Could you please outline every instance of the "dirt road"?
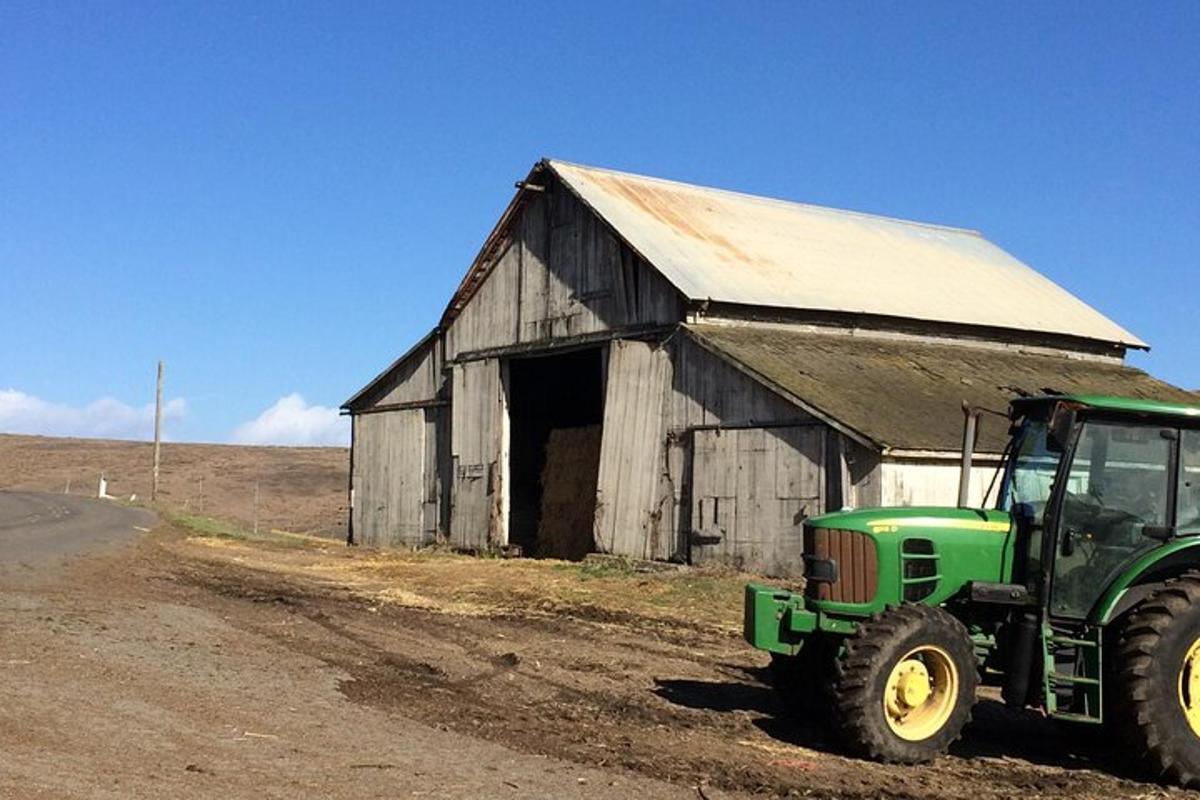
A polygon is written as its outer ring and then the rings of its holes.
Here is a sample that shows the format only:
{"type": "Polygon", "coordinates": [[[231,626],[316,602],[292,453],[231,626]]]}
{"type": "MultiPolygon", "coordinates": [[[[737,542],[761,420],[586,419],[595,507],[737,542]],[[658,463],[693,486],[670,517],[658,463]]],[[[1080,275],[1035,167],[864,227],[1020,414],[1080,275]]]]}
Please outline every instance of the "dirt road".
{"type": "MultiPolygon", "coordinates": [[[[326,631],[319,616],[311,622],[280,595],[221,585],[202,586],[201,577],[153,539],[121,548],[116,544],[151,514],[85,501],[0,493],[0,551],[8,568],[0,584],[0,798],[349,798],[600,797],[695,798],[695,790],[618,770],[598,769],[513,749],[448,729],[458,709],[447,704],[445,722],[422,723],[357,700],[350,673],[317,653],[290,646],[298,628],[326,631]]],[[[355,642],[330,632],[323,646],[339,650],[355,642]]]]}
{"type": "Polygon", "coordinates": [[[28,570],[37,577],[0,593],[0,797],[53,797],[504,797],[723,798],[761,796],[862,798],[1155,797],[1184,795],[1110,773],[1112,753],[1068,738],[1037,714],[1012,714],[986,698],[953,754],[925,767],[898,767],[860,762],[839,755],[817,726],[787,722],[762,679],[763,658],[741,642],[729,625],[680,608],[699,583],[695,576],[622,576],[589,579],[579,566],[435,557],[382,556],[315,540],[205,538],[162,526],[122,550],[89,556],[65,569],[28,570]],[[663,606],[598,601],[619,592],[672,600],[663,606]]]}

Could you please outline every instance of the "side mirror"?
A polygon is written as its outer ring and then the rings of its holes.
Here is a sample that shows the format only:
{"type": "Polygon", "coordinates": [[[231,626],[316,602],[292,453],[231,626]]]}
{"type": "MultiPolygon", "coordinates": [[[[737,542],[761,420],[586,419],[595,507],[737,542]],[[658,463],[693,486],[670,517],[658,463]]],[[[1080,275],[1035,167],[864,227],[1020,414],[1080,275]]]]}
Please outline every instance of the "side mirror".
{"type": "Polygon", "coordinates": [[[1142,535],[1149,538],[1164,542],[1174,537],[1176,529],[1172,526],[1148,525],[1143,525],[1141,531],[1142,535]]]}

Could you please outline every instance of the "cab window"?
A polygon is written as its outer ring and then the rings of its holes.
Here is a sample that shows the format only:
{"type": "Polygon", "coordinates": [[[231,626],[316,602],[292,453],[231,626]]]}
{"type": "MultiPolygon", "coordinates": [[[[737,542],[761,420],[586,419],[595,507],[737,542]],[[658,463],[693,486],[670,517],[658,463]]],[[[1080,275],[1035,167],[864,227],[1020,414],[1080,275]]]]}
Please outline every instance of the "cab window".
{"type": "Polygon", "coordinates": [[[1160,529],[1168,525],[1168,502],[1171,477],[1171,441],[1159,427],[1090,421],[1083,425],[1067,479],[1057,537],[1050,611],[1057,616],[1084,617],[1115,575],[1141,553],[1158,545],[1160,541],[1145,534],[1148,528],[1160,529]]]}

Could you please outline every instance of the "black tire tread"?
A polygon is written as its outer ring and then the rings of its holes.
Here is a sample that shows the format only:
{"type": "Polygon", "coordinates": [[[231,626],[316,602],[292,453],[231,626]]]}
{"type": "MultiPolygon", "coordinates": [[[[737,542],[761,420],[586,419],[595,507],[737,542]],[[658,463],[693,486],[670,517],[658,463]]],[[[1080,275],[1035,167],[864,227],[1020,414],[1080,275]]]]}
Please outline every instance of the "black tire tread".
{"type": "MultiPolygon", "coordinates": [[[[1113,710],[1117,728],[1137,766],[1153,779],[1194,789],[1200,788],[1200,774],[1195,765],[1181,762],[1181,733],[1173,729],[1172,718],[1155,712],[1152,703],[1159,693],[1168,691],[1173,695],[1176,688],[1157,686],[1153,668],[1156,653],[1163,638],[1184,612],[1194,608],[1200,613],[1200,572],[1185,572],[1135,606],[1123,625],[1115,649],[1116,665],[1113,710]]],[[[1193,736],[1189,730],[1183,735],[1193,736]]]]}
{"type": "Polygon", "coordinates": [[[904,604],[874,615],[860,624],[856,632],[847,639],[842,656],[837,662],[834,675],[834,721],[843,742],[850,751],[867,758],[888,763],[922,763],[944,753],[951,743],[959,738],[963,727],[971,718],[971,709],[978,682],[972,643],[968,631],[960,621],[940,608],[915,604],[904,604]],[[951,734],[940,738],[938,744],[907,742],[900,746],[878,711],[882,699],[875,691],[878,673],[896,643],[922,631],[933,629],[948,633],[966,651],[955,654],[971,666],[967,669],[959,668],[960,680],[965,686],[969,700],[954,711],[943,730],[951,734]]]}

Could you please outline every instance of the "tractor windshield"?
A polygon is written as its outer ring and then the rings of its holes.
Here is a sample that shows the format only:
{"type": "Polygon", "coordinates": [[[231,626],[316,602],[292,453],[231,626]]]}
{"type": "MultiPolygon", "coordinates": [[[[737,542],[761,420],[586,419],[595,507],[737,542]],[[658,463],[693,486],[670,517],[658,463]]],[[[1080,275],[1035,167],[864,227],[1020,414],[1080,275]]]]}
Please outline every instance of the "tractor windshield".
{"type": "Polygon", "coordinates": [[[999,502],[999,508],[1010,512],[1019,525],[1021,536],[1018,548],[1020,554],[1018,573],[1032,588],[1041,572],[1041,554],[1044,531],[1043,521],[1061,456],[1061,452],[1051,446],[1048,421],[1044,419],[1031,419],[1027,418],[1016,435],[1011,448],[999,502]]]}
{"type": "Polygon", "coordinates": [[[1035,526],[1041,526],[1061,454],[1051,449],[1048,440],[1048,422],[1041,419],[1026,419],[1018,432],[1010,455],[998,508],[1032,521],[1035,526]]]}

